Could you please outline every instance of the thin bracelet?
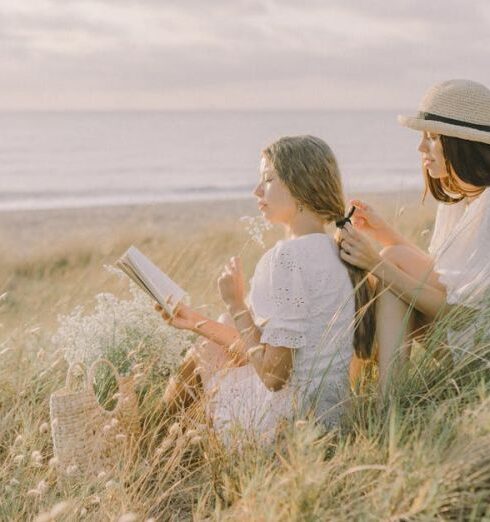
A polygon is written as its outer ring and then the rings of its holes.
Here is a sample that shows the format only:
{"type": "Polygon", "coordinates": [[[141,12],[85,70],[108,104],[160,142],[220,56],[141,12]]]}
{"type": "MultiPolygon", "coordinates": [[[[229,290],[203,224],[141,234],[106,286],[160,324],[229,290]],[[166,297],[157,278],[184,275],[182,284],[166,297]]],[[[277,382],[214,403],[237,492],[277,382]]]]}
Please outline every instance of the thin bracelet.
{"type": "Polygon", "coordinates": [[[242,335],[250,333],[255,327],[254,323],[253,325],[252,325],[241,330],[239,330],[239,333],[242,335]]]}
{"type": "Polygon", "coordinates": [[[242,341],[241,338],[239,338],[236,340],[228,346],[227,350],[228,352],[229,353],[233,355],[242,355],[240,350],[236,349],[242,341]]]}
{"type": "Polygon", "coordinates": [[[259,351],[264,351],[265,347],[263,344],[259,344],[247,350],[246,355],[247,360],[250,360],[252,356],[258,352],[259,351]]]}
{"type": "Polygon", "coordinates": [[[209,320],[208,319],[200,321],[195,324],[195,328],[199,328],[205,324],[209,322],[209,320]]]}
{"type": "Polygon", "coordinates": [[[233,320],[237,320],[238,319],[247,313],[249,313],[249,312],[248,308],[245,309],[239,312],[232,316],[233,320]]]}

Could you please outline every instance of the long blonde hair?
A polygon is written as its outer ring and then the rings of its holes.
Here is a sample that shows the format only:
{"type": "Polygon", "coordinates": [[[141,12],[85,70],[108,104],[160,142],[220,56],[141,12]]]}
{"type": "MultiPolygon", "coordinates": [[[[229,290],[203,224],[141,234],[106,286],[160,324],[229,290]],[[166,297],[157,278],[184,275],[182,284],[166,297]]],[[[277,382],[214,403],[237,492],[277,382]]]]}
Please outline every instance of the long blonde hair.
{"type": "MultiPolygon", "coordinates": [[[[304,136],[282,137],[263,150],[262,154],[272,165],[278,176],[287,187],[293,197],[302,205],[318,215],[324,220],[325,224],[337,221],[344,217],[346,208],[340,174],[336,159],[330,147],[322,140],[313,136],[304,136]]],[[[354,345],[357,356],[364,359],[371,358],[375,329],[373,291],[367,279],[367,272],[344,262],[355,290],[356,318],[355,322],[354,345]]]]}

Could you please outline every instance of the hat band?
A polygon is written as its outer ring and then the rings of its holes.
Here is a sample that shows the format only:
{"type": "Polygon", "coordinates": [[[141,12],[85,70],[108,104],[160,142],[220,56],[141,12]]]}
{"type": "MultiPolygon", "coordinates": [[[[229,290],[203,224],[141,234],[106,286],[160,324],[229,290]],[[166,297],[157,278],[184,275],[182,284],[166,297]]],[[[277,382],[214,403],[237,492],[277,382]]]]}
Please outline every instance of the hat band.
{"type": "Polygon", "coordinates": [[[449,118],[426,112],[419,112],[418,117],[427,120],[441,122],[463,127],[465,127],[483,131],[490,132],[490,126],[471,123],[449,118]]]}

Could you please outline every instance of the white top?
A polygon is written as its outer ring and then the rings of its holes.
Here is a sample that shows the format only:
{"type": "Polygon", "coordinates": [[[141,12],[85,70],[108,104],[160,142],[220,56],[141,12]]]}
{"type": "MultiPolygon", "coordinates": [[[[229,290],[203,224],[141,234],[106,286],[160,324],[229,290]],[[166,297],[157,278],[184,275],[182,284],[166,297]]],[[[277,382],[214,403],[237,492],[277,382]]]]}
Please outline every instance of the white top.
{"type": "Polygon", "coordinates": [[[486,189],[480,196],[469,203],[465,200],[452,204],[439,204],[437,212],[434,233],[428,250],[435,260],[434,269],[439,275],[440,282],[447,288],[447,303],[452,304],[463,303],[476,306],[490,283],[490,190],[486,189]]]}
{"type": "Polygon", "coordinates": [[[348,392],[348,368],[353,349],[354,294],[347,270],[340,259],[337,245],[328,234],[314,233],[287,240],[281,240],[260,259],[256,267],[247,301],[255,324],[262,330],[261,343],[296,349],[291,377],[287,385],[277,392],[268,391],[251,365],[230,369],[220,378],[218,389],[213,401],[213,420],[215,428],[223,433],[234,421],[271,440],[280,417],[291,417],[299,410],[310,407],[329,425],[336,424],[341,409],[339,405],[348,392]]]}

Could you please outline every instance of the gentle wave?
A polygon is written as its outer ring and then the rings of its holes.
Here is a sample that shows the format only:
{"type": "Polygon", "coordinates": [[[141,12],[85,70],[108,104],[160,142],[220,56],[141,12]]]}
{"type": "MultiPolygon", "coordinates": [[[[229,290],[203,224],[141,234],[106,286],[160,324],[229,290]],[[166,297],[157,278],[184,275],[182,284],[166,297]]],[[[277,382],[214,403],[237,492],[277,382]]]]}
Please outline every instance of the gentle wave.
{"type": "Polygon", "coordinates": [[[330,144],[338,159],[347,192],[388,192],[418,189],[422,187],[419,158],[416,148],[418,136],[396,126],[394,112],[378,111],[365,112],[329,111],[263,112],[130,113],[126,112],[102,113],[0,113],[0,210],[31,209],[155,203],[159,202],[249,197],[257,181],[260,150],[281,135],[312,134],[322,137],[330,144]]]}

